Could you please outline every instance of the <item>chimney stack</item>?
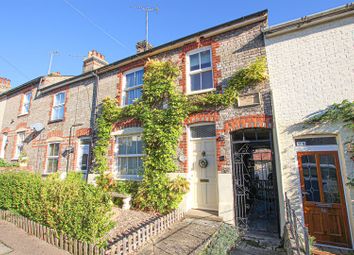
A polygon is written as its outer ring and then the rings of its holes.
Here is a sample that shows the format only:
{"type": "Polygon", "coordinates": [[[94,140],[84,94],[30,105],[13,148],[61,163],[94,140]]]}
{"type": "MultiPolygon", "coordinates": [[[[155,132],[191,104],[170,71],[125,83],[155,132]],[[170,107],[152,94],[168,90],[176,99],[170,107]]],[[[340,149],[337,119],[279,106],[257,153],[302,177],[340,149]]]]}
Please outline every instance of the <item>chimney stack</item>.
{"type": "Polygon", "coordinates": [[[11,87],[10,80],[6,78],[0,77],[0,93],[2,93],[10,89],[11,87]]]}
{"type": "Polygon", "coordinates": [[[88,54],[87,58],[84,59],[83,64],[83,73],[89,72],[99,68],[108,64],[109,63],[105,60],[105,56],[95,50],[91,50],[93,51],[89,51],[88,54]]]}
{"type": "Polygon", "coordinates": [[[145,41],[147,40],[145,40],[138,42],[136,45],[136,49],[138,54],[146,51],[153,48],[153,46],[149,43],[145,41]]]}

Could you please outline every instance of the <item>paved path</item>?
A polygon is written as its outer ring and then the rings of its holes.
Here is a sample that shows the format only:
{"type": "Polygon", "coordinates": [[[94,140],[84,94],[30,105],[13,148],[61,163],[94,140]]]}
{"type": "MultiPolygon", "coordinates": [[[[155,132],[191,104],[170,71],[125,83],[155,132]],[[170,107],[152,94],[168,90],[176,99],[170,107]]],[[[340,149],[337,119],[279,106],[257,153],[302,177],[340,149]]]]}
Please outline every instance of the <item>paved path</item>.
{"type": "Polygon", "coordinates": [[[281,241],[278,237],[263,233],[262,234],[256,233],[258,234],[247,234],[240,239],[236,244],[235,248],[231,250],[230,255],[286,255],[286,252],[281,247],[281,241]]]}
{"type": "Polygon", "coordinates": [[[27,234],[26,232],[10,223],[5,221],[0,221],[0,255],[8,254],[11,255],[68,255],[70,254],[53,246],[33,236],[27,234]]]}
{"type": "Polygon", "coordinates": [[[181,255],[196,254],[203,246],[204,242],[210,238],[217,230],[221,224],[221,222],[213,221],[202,219],[187,218],[182,221],[174,225],[168,230],[164,233],[153,240],[148,244],[143,247],[137,254],[142,255],[167,255],[171,254],[176,255],[181,255]]]}

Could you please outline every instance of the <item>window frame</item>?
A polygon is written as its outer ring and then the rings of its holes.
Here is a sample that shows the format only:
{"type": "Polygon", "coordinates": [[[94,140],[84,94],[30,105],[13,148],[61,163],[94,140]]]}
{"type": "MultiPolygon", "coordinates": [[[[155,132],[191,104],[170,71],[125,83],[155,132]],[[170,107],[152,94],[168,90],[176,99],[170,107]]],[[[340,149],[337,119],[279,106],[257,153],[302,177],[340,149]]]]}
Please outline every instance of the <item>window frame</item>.
{"type": "Polygon", "coordinates": [[[15,152],[14,155],[13,160],[18,160],[22,151],[23,151],[24,142],[26,134],[26,132],[24,131],[18,131],[16,134],[15,152]],[[19,140],[21,134],[23,134],[23,139],[20,145],[20,142],[19,144],[20,138],[19,140]],[[18,148],[21,146],[21,149],[18,148]]]}
{"type": "Polygon", "coordinates": [[[134,73],[135,73],[142,70],[144,73],[145,71],[144,66],[140,66],[142,67],[137,67],[129,70],[123,73],[122,82],[122,96],[121,105],[122,107],[130,105],[131,104],[126,104],[127,96],[129,91],[141,88],[143,88],[144,83],[140,85],[138,85],[128,88],[127,85],[127,75],[134,73]]]}
{"type": "Polygon", "coordinates": [[[49,144],[48,142],[46,157],[46,163],[45,170],[44,174],[50,174],[57,173],[55,172],[48,172],[49,159],[57,159],[57,171],[58,173],[59,169],[60,152],[60,142],[50,142],[49,144]],[[49,156],[50,149],[50,145],[54,145],[52,144],[58,144],[58,156],[49,156]]]}
{"type": "Polygon", "coordinates": [[[143,150],[141,154],[128,154],[120,155],[118,154],[119,150],[119,145],[117,141],[118,139],[123,138],[129,137],[140,136],[141,138],[142,143],[143,141],[142,136],[142,132],[135,132],[137,133],[133,133],[119,134],[115,135],[114,144],[114,170],[116,178],[124,180],[129,180],[131,179],[136,180],[142,179],[143,176],[138,174],[129,175],[125,174],[126,175],[119,174],[118,163],[118,158],[130,158],[134,157],[143,159],[143,158],[146,154],[143,153],[143,150]]]}
{"type": "Polygon", "coordinates": [[[51,121],[59,121],[64,120],[65,115],[65,111],[66,95],[66,91],[63,91],[56,93],[53,98],[53,105],[51,111],[51,121]],[[54,118],[55,110],[60,108],[62,107],[63,109],[63,114],[62,118],[54,118]],[[64,94],[64,99],[63,103],[56,105],[57,98],[58,97],[56,96],[60,94],[64,94]]]}
{"type": "Polygon", "coordinates": [[[0,158],[4,159],[5,157],[5,150],[8,144],[8,133],[3,133],[2,136],[2,141],[1,145],[0,158]]]}
{"type": "Polygon", "coordinates": [[[30,91],[28,92],[23,95],[23,99],[21,109],[20,115],[24,115],[29,114],[30,110],[31,103],[32,97],[32,91],[30,91]],[[27,103],[25,101],[27,97],[27,95],[31,95],[29,97],[29,99],[27,103]],[[29,110],[25,111],[26,107],[24,106],[28,105],[28,109],[29,110]]]}
{"type": "Polygon", "coordinates": [[[187,130],[187,134],[190,141],[201,140],[211,140],[216,139],[217,136],[216,131],[217,133],[216,124],[215,122],[199,122],[201,123],[197,123],[189,125],[187,130]],[[194,138],[192,136],[191,131],[191,127],[208,126],[210,125],[214,125],[215,127],[215,136],[206,137],[194,138]]]}
{"type": "MultiPolygon", "coordinates": [[[[186,95],[190,95],[209,92],[214,91],[216,90],[214,82],[213,61],[212,50],[210,46],[205,46],[207,47],[204,47],[189,51],[186,55],[186,95]],[[213,87],[212,88],[196,90],[197,91],[192,91],[191,88],[192,84],[191,83],[191,75],[195,74],[199,74],[207,71],[211,71],[211,75],[212,83],[213,87]],[[197,70],[190,71],[190,56],[196,54],[200,53],[205,51],[209,51],[210,53],[210,67],[202,68],[201,68],[197,70]]],[[[199,60],[201,64],[201,59],[199,54],[199,60]]]]}
{"type": "Polygon", "coordinates": [[[90,162],[91,156],[90,158],[91,152],[91,137],[83,136],[85,137],[81,137],[78,139],[77,152],[76,169],[77,172],[87,174],[87,173],[90,168],[90,162]],[[89,144],[88,145],[89,149],[87,163],[87,170],[81,170],[80,165],[80,159],[81,161],[80,155],[82,151],[82,150],[81,146],[84,145],[83,141],[88,141],[89,144]]]}

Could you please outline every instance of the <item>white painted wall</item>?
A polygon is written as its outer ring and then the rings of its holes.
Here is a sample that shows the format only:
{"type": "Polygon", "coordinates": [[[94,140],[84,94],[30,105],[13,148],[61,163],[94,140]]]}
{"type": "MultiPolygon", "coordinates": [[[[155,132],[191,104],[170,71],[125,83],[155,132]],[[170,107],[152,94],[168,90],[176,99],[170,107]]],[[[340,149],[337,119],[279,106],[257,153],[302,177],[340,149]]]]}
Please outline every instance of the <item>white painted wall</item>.
{"type": "MultiPolygon", "coordinates": [[[[354,134],[340,123],[336,124],[327,124],[320,126],[304,126],[301,122],[308,116],[334,103],[338,103],[345,99],[354,101],[354,17],[351,16],[280,35],[265,39],[270,79],[270,84],[272,91],[274,116],[279,155],[277,162],[278,169],[281,173],[282,192],[288,192],[293,204],[298,208],[298,215],[302,217],[302,201],[300,193],[300,185],[295,148],[294,137],[312,134],[318,135],[333,134],[337,136],[339,147],[339,154],[343,180],[345,184],[348,176],[354,177],[354,163],[345,151],[344,143],[350,139],[354,134]]],[[[354,188],[344,187],[353,238],[354,220],[354,188]]],[[[281,205],[282,223],[284,223],[284,209],[281,205]]]]}

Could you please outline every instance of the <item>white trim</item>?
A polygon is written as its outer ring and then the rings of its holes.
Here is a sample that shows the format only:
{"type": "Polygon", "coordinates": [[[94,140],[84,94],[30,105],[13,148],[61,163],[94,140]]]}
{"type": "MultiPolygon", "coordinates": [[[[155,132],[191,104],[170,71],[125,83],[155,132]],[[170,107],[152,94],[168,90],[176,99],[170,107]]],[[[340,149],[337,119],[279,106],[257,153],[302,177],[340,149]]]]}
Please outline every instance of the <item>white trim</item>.
{"type": "MultiPolygon", "coordinates": [[[[141,137],[141,141],[143,142],[142,136],[142,132],[137,132],[138,130],[142,130],[142,128],[130,128],[133,130],[128,130],[127,132],[123,132],[120,134],[116,134],[114,137],[114,147],[113,149],[114,153],[113,168],[114,176],[116,179],[127,180],[140,180],[142,177],[142,175],[134,174],[136,175],[120,175],[118,174],[118,170],[117,159],[120,158],[127,158],[131,157],[140,158],[142,159],[145,155],[146,154],[130,154],[118,155],[118,146],[117,139],[126,137],[139,136],[141,137]]],[[[124,129],[120,131],[123,131],[127,129],[124,129]]]]}
{"type": "MultiPolygon", "coordinates": [[[[60,151],[60,142],[50,142],[52,143],[48,143],[47,147],[46,158],[46,162],[44,174],[51,174],[56,172],[48,172],[48,158],[53,159],[57,158],[58,160],[58,167],[59,167],[60,151]],[[59,144],[58,152],[58,156],[49,156],[50,145],[52,145],[53,144],[59,144]]],[[[57,173],[59,170],[60,169],[57,169],[57,173]]]]}
{"type": "Polygon", "coordinates": [[[89,168],[90,156],[91,152],[91,137],[87,136],[83,136],[85,137],[80,137],[77,142],[77,153],[76,168],[76,172],[82,173],[86,174],[89,168]],[[90,142],[89,144],[85,144],[89,146],[89,153],[87,165],[87,170],[85,171],[81,170],[80,167],[80,156],[81,150],[82,140],[88,140],[90,142]]]}
{"type": "Polygon", "coordinates": [[[8,133],[3,133],[2,136],[2,141],[1,145],[0,158],[3,158],[4,160],[5,156],[5,148],[8,143],[8,133]]]}
{"type": "Polygon", "coordinates": [[[189,141],[205,140],[209,140],[216,139],[217,135],[210,137],[194,138],[191,137],[191,135],[190,128],[193,127],[201,126],[214,125],[215,127],[215,133],[216,131],[216,123],[214,122],[199,122],[194,124],[188,125],[187,130],[187,136],[189,141]]]}
{"type": "Polygon", "coordinates": [[[121,106],[124,107],[130,104],[125,104],[125,98],[127,95],[127,91],[133,90],[135,89],[142,88],[143,86],[143,84],[132,87],[127,89],[126,82],[126,76],[129,74],[134,73],[138,71],[143,70],[145,73],[144,66],[140,66],[140,67],[133,68],[123,73],[122,80],[122,85],[121,102],[121,106]]]}
{"type": "Polygon", "coordinates": [[[30,91],[24,94],[23,95],[23,99],[21,109],[21,114],[19,116],[25,115],[29,113],[31,103],[32,95],[32,91],[30,91]],[[31,95],[29,96],[29,100],[26,104],[25,101],[27,97],[27,95],[31,95]],[[25,105],[28,105],[28,109],[27,111],[23,111],[25,110],[25,105]]]}
{"type": "Polygon", "coordinates": [[[53,121],[58,120],[62,120],[64,119],[65,111],[66,95],[66,91],[62,91],[57,93],[54,95],[53,101],[53,105],[51,111],[52,111],[51,114],[51,120],[53,121]],[[54,113],[56,108],[57,109],[59,108],[63,108],[63,114],[62,118],[54,118],[54,113]],[[64,99],[63,103],[56,105],[56,99],[57,95],[59,95],[60,94],[64,94],[64,99]]]}
{"type": "Polygon", "coordinates": [[[128,135],[139,134],[143,132],[143,128],[139,127],[130,127],[132,128],[127,128],[112,132],[111,131],[111,136],[117,136],[128,135]]]}
{"type": "Polygon", "coordinates": [[[311,146],[295,146],[295,151],[298,152],[305,152],[322,151],[338,151],[338,145],[315,145],[311,146]]]}
{"type": "MultiPolygon", "coordinates": [[[[207,46],[189,51],[186,55],[186,94],[189,95],[204,93],[213,91],[215,90],[214,83],[213,63],[213,59],[211,46],[207,46]],[[191,81],[190,76],[193,74],[198,74],[206,71],[211,71],[212,77],[212,83],[213,87],[208,89],[200,89],[202,90],[191,91],[191,81]],[[192,55],[209,50],[210,52],[210,60],[211,66],[206,68],[190,71],[190,55],[192,55]]],[[[201,62],[199,58],[200,64],[201,62]]]]}

